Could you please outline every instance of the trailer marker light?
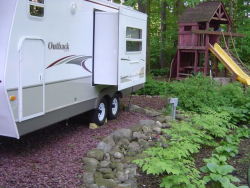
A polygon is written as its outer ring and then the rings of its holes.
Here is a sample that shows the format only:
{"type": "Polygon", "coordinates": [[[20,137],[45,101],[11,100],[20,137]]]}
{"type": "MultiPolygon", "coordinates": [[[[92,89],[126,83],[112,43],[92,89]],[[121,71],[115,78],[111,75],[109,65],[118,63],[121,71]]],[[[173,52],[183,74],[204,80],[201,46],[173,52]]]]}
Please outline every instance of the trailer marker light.
{"type": "Polygon", "coordinates": [[[10,101],[12,101],[16,100],[16,96],[10,96],[10,101]]]}

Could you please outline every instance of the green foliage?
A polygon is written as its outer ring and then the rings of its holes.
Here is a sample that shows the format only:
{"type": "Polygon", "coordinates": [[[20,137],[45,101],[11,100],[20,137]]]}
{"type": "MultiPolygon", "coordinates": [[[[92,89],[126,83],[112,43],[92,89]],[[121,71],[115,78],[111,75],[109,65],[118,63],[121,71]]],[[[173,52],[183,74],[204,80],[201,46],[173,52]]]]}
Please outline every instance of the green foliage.
{"type": "Polygon", "coordinates": [[[151,70],[151,75],[156,76],[160,76],[167,75],[169,71],[169,68],[164,68],[160,69],[151,69],[150,72],[151,70]]]}
{"type": "MultiPolygon", "coordinates": [[[[215,116],[219,115],[225,118],[219,117],[226,121],[235,124],[241,122],[246,122],[250,121],[250,91],[248,87],[245,92],[240,82],[230,83],[222,86],[218,83],[214,81],[211,81],[211,79],[202,75],[196,75],[198,76],[189,77],[182,81],[174,82],[168,86],[165,90],[166,91],[165,95],[169,97],[175,97],[179,98],[178,108],[182,109],[186,111],[193,111],[202,114],[211,114],[215,116]]],[[[228,124],[228,126],[232,126],[232,124],[228,124]]]]}
{"type": "MultiPolygon", "coordinates": [[[[204,181],[199,180],[199,173],[195,167],[193,159],[191,156],[196,153],[198,153],[202,145],[206,145],[209,146],[218,144],[214,141],[214,137],[222,138],[226,138],[226,136],[230,132],[229,127],[231,127],[230,123],[226,123],[227,117],[225,114],[214,116],[210,114],[204,114],[202,115],[196,115],[188,122],[177,122],[175,121],[171,122],[171,129],[163,130],[163,132],[172,137],[169,143],[168,142],[169,147],[165,149],[161,147],[150,148],[146,151],[151,157],[147,158],[144,160],[135,160],[134,162],[141,166],[143,170],[150,174],[158,175],[163,173],[167,173],[168,175],[162,179],[161,187],[195,187],[205,187],[204,181]]],[[[226,173],[225,166],[219,168],[219,172],[223,174],[226,173]]],[[[226,160],[226,157],[220,157],[221,162],[226,160]]]]}
{"type": "Polygon", "coordinates": [[[137,95],[160,95],[164,93],[166,93],[166,91],[168,87],[169,83],[160,81],[156,81],[150,76],[148,76],[145,85],[144,83],[144,88],[141,89],[136,92],[137,95]]]}
{"type": "MultiPolygon", "coordinates": [[[[237,182],[241,181],[237,178],[229,174],[234,170],[233,166],[229,165],[228,165],[226,161],[231,157],[233,157],[238,153],[238,149],[237,149],[240,142],[241,138],[247,137],[248,138],[250,134],[249,129],[245,126],[242,127],[244,128],[237,128],[236,130],[236,134],[227,135],[225,140],[222,140],[220,146],[216,147],[213,154],[212,153],[212,157],[208,159],[203,159],[206,163],[206,165],[200,168],[201,171],[208,174],[208,175],[204,176],[203,180],[206,182],[212,182],[212,187],[217,188],[222,188],[220,187],[227,188],[236,188],[236,186],[230,182],[237,182]],[[247,134],[242,134],[244,130],[247,134]]],[[[242,188],[245,186],[241,186],[242,188]]]]}
{"type": "Polygon", "coordinates": [[[244,95],[244,91],[240,83],[236,82],[232,84],[228,84],[221,87],[217,82],[211,80],[211,78],[205,77],[202,75],[197,76],[189,77],[182,81],[176,82],[170,85],[169,91],[168,95],[179,98],[179,106],[183,109],[189,111],[201,112],[203,107],[216,108],[219,106],[224,106],[233,107],[237,106],[241,107],[249,101],[244,95]]]}
{"type": "Polygon", "coordinates": [[[230,173],[234,170],[234,167],[226,163],[226,158],[222,156],[214,155],[212,158],[203,160],[208,163],[207,164],[201,168],[201,171],[209,174],[210,175],[204,176],[203,180],[206,182],[208,182],[213,181],[212,186],[214,188],[222,188],[220,187],[227,188],[233,188],[237,187],[230,182],[230,181],[234,182],[238,182],[241,181],[237,178],[229,174],[230,173]]]}

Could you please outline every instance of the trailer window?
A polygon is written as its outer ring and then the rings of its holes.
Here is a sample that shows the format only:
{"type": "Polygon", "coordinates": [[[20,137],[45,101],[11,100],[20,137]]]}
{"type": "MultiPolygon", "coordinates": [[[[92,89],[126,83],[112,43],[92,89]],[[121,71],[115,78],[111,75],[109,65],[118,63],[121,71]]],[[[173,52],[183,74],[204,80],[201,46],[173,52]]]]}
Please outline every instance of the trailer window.
{"type": "Polygon", "coordinates": [[[29,9],[28,7],[30,17],[35,18],[43,18],[44,16],[44,1],[46,0],[29,0],[29,9]]]}
{"type": "Polygon", "coordinates": [[[129,27],[127,27],[126,30],[126,51],[129,52],[137,52],[142,50],[142,30],[140,29],[129,27]]]}

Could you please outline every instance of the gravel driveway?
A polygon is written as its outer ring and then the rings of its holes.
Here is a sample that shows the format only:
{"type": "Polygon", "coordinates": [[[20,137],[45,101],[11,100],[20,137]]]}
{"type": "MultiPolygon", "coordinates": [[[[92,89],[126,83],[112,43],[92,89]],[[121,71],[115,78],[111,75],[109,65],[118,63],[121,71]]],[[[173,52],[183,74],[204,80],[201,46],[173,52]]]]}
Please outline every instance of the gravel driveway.
{"type": "MultiPolygon", "coordinates": [[[[0,188],[25,187],[61,187],[84,187],[82,180],[82,176],[83,172],[81,160],[89,149],[93,148],[106,136],[118,129],[127,127],[137,122],[141,119],[150,119],[144,115],[125,111],[121,111],[116,120],[109,121],[109,122],[98,129],[94,130],[88,129],[88,125],[83,118],[77,117],[70,119],[67,126],[65,121],[53,125],[41,130],[29,134],[22,137],[18,140],[10,138],[0,137],[0,188]]],[[[132,104],[137,104],[142,107],[152,107],[156,109],[162,109],[166,103],[161,98],[157,97],[152,98],[148,97],[132,97],[132,104]]],[[[124,98],[122,102],[128,105],[128,98],[124,98]]]]}

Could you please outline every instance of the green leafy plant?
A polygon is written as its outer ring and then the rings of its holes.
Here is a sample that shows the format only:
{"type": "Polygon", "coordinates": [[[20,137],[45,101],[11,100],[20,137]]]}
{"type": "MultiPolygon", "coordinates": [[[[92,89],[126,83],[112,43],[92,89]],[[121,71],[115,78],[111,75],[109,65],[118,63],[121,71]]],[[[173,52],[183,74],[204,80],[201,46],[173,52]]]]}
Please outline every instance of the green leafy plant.
{"type": "MultiPolygon", "coordinates": [[[[211,182],[211,187],[216,188],[222,188],[220,187],[227,188],[236,188],[236,186],[232,183],[230,182],[239,182],[241,181],[237,178],[229,174],[235,170],[233,166],[227,164],[226,160],[228,159],[224,156],[222,156],[215,154],[213,154],[211,158],[203,160],[206,162],[206,165],[202,167],[201,166],[201,171],[208,174],[209,175],[204,176],[203,180],[207,183],[207,182],[211,182]]],[[[240,188],[247,188],[247,186],[240,186],[240,188]]]]}
{"type": "Polygon", "coordinates": [[[167,75],[169,71],[169,68],[164,68],[160,69],[152,69],[150,70],[151,74],[151,75],[156,76],[160,76],[167,75]]]}
{"type": "Polygon", "coordinates": [[[136,92],[137,95],[162,95],[162,94],[167,92],[169,83],[160,81],[156,81],[151,77],[153,76],[148,76],[146,82],[144,86],[145,87],[141,89],[136,92]]]}

